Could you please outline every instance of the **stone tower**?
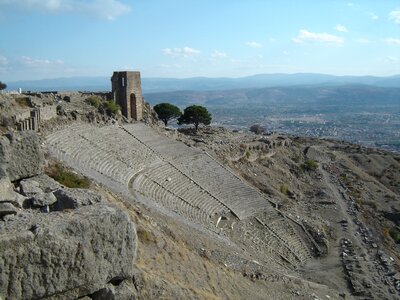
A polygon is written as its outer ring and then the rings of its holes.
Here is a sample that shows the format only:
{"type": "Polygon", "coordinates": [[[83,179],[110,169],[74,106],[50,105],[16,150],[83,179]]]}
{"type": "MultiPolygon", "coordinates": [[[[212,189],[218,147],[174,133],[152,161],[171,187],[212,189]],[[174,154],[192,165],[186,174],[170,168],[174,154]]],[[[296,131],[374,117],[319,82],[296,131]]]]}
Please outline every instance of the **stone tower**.
{"type": "Polygon", "coordinates": [[[138,121],[142,120],[143,110],[143,100],[141,86],[141,81],[140,72],[134,71],[117,71],[113,73],[111,78],[112,86],[112,95],[115,102],[120,105],[123,115],[129,119],[133,119],[138,121]]]}

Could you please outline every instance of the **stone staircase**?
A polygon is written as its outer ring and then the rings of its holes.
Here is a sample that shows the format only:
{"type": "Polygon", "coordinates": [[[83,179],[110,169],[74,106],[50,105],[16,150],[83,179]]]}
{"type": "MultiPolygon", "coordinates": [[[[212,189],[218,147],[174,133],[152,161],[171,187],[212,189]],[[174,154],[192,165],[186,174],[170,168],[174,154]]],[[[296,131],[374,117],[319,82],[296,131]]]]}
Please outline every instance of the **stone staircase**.
{"type": "Polygon", "coordinates": [[[237,221],[256,220],[241,233],[245,241],[264,254],[267,261],[278,268],[287,269],[295,269],[311,258],[311,254],[289,221],[277,213],[270,201],[227,168],[221,165],[213,158],[201,150],[189,147],[179,142],[166,138],[143,124],[130,124],[122,127],[117,125],[97,127],[86,124],[79,124],[51,134],[47,137],[46,144],[51,154],[76,170],[118,192],[139,196],[147,201],[157,204],[213,231],[220,232],[215,223],[222,216],[237,216],[237,221]],[[263,213],[262,221],[254,216],[263,213]]]}

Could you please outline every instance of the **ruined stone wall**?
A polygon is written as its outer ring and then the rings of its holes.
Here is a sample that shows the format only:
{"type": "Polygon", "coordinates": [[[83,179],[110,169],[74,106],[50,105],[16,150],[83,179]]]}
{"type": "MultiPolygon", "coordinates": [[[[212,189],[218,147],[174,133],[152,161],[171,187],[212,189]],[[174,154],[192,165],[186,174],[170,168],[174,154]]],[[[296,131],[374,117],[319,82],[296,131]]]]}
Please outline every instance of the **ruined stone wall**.
{"type": "Polygon", "coordinates": [[[55,105],[48,106],[34,108],[17,114],[13,118],[14,122],[16,126],[19,131],[23,131],[30,130],[39,131],[41,122],[49,120],[57,116],[57,111],[55,105]]]}
{"type": "Polygon", "coordinates": [[[128,92],[130,95],[130,101],[131,117],[137,120],[142,120],[143,103],[143,99],[141,85],[141,81],[140,72],[127,72],[127,80],[128,84],[127,86],[128,92]]]}
{"type": "Polygon", "coordinates": [[[28,109],[27,110],[16,114],[13,116],[14,120],[14,122],[19,122],[25,120],[25,119],[30,118],[31,114],[31,111],[32,110],[28,109]]]}
{"type": "Polygon", "coordinates": [[[130,118],[137,120],[142,120],[143,116],[143,99],[141,87],[141,83],[140,72],[132,72],[125,71],[121,72],[114,72],[111,79],[112,85],[112,93],[115,102],[121,106],[122,113],[125,117],[130,118]]]}
{"type": "Polygon", "coordinates": [[[40,114],[40,121],[47,121],[56,117],[57,117],[57,113],[56,106],[54,105],[49,105],[47,106],[41,107],[39,108],[40,114]]]}

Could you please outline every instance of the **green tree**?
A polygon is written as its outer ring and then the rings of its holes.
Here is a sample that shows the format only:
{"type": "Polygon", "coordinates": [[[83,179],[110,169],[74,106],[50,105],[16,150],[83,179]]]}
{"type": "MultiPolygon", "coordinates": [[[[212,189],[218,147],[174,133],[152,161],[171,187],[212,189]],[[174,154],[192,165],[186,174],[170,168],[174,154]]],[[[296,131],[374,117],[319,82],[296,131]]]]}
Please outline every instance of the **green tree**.
{"type": "Polygon", "coordinates": [[[8,86],[4,83],[0,81],[0,90],[6,89],[7,87],[8,86]]]}
{"type": "Polygon", "coordinates": [[[194,124],[196,132],[198,129],[199,124],[209,125],[211,123],[211,119],[212,119],[211,115],[205,107],[196,105],[192,105],[184,109],[184,113],[178,119],[178,123],[179,125],[186,124],[194,124]]]}
{"type": "Polygon", "coordinates": [[[265,133],[266,129],[260,125],[259,124],[255,124],[251,126],[249,130],[254,133],[256,134],[260,134],[265,133]]]}
{"type": "Polygon", "coordinates": [[[167,126],[169,120],[180,117],[182,114],[179,108],[176,106],[169,103],[161,103],[154,106],[154,109],[160,119],[164,122],[165,126],[167,126]]]}

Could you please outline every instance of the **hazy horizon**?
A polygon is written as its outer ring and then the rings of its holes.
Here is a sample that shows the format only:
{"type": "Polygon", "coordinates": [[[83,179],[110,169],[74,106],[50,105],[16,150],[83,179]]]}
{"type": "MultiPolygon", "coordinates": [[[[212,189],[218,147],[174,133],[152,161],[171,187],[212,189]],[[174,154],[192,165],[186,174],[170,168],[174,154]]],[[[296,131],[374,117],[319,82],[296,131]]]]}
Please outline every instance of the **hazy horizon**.
{"type": "MultiPolygon", "coordinates": [[[[216,79],[239,79],[249,77],[264,75],[319,75],[324,76],[347,77],[366,77],[387,78],[400,76],[400,72],[395,74],[378,76],[368,74],[364,75],[339,75],[320,73],[296,72],[298,73],[262,73],[252,74],[244,76],[200,76],[178,77],[167,76],[163,77],[157,76],[146,76],[141,78],[152,79],[193,79],[197,78],[216,79]]],[[[88,75],[74,76],[67,76],[49,77],[30,79],[21,79],[10,81],[12,83],[23,81],[33,81],[52,80],[63,79],[86,78],[106,78],[111,77],[112,73],[111,74],[92,76],[88,75]]],[[[139,70],[128,70],[131,71],[141,71],[139,70]]],[[[120,71],[128,71],[126,70],[117,70],[120,71]]]]}

